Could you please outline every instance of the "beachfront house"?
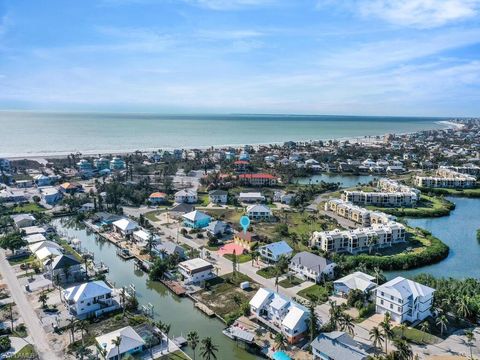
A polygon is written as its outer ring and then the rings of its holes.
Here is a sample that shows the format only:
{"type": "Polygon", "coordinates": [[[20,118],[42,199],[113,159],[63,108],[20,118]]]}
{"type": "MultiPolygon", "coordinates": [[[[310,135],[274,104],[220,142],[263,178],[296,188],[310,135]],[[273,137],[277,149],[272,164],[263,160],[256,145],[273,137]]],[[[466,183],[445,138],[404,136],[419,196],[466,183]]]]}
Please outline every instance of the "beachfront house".
{"type": "Polygon", "coordinates": [[[182,216],[184,226],[187,227],[195,229],[199,229],[204,228],[208,226],[211,220],[211,217],[201,211],[195,210],[182,216]]]}
{"type": "Polygon", "coordinates": [[[184,189],[175,193],[174,198],[175,202],[181,204],[179,203],[184,203],[191,204],[196,203],[198,200],[197,191],[192,189],[184,189]]]}
{"type": "Polygon", "coordinates": [[[133,234],[133,232],[137,230],[139,225],[135,222],[126,218],[122,218],[112,223],[113,229],[116,233],[120,234],[125,237],[133,234]]]}
{"type": "Polygon", "coordinates": [[[145,341],[132,327],[128,326],[99,336],[95,338],[96,344],[102,354],[105,360],[119,360],[127,356],[141,352],[146,345],[145,341]],[[119,346],[114,345],[114,340],[120,339],[119,346]]]}
{"type": "Polygon", "coordinates": [[[402,323],[406,321],[412,323],[423,320],[431,315],[431,311],[435,289],[426,286],[402,277],[397,277],[376,288],[376,312],[380,314],[390,313],[392,320],[398,323],[402,323]]]}
{"type": "Polygon", "coordinates": [[[67,309],[71,314],[80,319],[100,316],[102,314],[118,309],[119,305],[113,296],[113,289],[108,286],[104,281],[91,281],[65,289],[62,294],[67,309]]]}
{"type": "Polygon", "coordinates": [[[348,295],[350,291],[354,290],[358,290],[366,294],[373,290],[376,286],[376,283],[372,280],[376,279],[374,277],[359,271],[358,271],[351,274],[349,274],[333,282],[334,288],[334,294],[338,296],[344,296],[348,295]]]}
{"type": "Polygon", "coordinates": [[[307,332],[307,321],[309,317],[309,311],[301,305],[275,292],[265,288],[260,288],[249,302],[250,308],[252,314],[258,322],[272,329],[276,332],[281,332],[290,344],[294,344],[304,339],[307,332]]]}
{"type": "Polygon", "coordinates": [[[335,331],[327,333],[322,333],[311,343],[311,347],[313,356],[313,360],[366,360],[368,357],[368,353],[364,350],[364,346],[360,343],[354,340],[351,336],[344,332],[340,331],[335,331]]]}
{"type": "Polygon", "coordinates": [[[185,261],[178,264],[178,269],[183,278],[185,284],[194,284],[211,279],[216,276],[213,272],[214,268],[212,264],[200,258],[196,258],[185,261]]]}
{"type": "Polygon", "coordinates": [[[263,221],[267,221],[272,217],[272,213],[271,209],[267,206],[262,204],[256,204],[248,207],[247,206],[246,215],[252,220],[263,221]]]}
{"type": "Polygon", "coordinates": [[[226,204],[228,199],[228,192],[224,190],[213,190],[209,192],[209,199],[211,203],[218,204],[226,204]]]}
{"type": "Polygon", "coordinates": [[[289,258],[293,254],[293,250],[284,240],[277,242],[265,245],[258,248],[259,253],[262,258],[269,262],[278,262],[281,257],[285,257],[289,258]]]}
{"type": "Polygon", "coordinates": [[[126,168],[126,164],[124,160],[118,157],[113,157],[109,164],[110,170],[122,170],[126,168]]]}
{"type": "Polygon", "coordinates": [[[297,253],[291,260],[289,264],[289,270],[294,273],[297,277],[318,283],[326,279],[331,279],[334,275],[334,269],[336,265],[333,261],[327,259],[309,252],[303,251],[304,252],[297,253]]]}

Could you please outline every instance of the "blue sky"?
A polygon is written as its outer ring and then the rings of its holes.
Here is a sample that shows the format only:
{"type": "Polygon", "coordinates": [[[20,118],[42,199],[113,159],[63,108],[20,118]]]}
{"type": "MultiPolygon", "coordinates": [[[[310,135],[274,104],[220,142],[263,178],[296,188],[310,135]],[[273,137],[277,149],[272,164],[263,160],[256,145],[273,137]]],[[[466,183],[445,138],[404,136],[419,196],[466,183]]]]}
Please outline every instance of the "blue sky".
{"type": "Polygon", "coordinates": [[[353,114],[364,115],[480,116],[480,0],[151,0],[29,0],[0,0],[0,109],[27,109],[81,111],[126,111],[157,112],[353,114]]]}

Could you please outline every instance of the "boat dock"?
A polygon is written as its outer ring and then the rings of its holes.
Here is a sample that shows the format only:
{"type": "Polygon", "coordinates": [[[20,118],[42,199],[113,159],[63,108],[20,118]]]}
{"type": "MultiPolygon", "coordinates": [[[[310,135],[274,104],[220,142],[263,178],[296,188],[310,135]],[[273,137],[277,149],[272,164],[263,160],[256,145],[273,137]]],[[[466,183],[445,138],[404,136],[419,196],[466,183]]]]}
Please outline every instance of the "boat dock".
{"type": "Polygon", "coordinates": [[[120,248],[116,250],[116,252],[118,256],[119,256],[125,260],[128,260],[134,258],[134,256],[128,249],[120,248]]]}
{"type": "Polygon", "coordinates": [[[172,280],[163,279],[159,281],[164,284],[164,285],[178,296],[183,296],[186,294],[186,290],[179,282],[172,280]]]}
{"type": "Polygon", "coordinates": [[[207,316],[211,317],[215,316],[215,312],[212,310],[206,305],[200,302],[195,302],[194,306],[207,315],[207,316]]]}

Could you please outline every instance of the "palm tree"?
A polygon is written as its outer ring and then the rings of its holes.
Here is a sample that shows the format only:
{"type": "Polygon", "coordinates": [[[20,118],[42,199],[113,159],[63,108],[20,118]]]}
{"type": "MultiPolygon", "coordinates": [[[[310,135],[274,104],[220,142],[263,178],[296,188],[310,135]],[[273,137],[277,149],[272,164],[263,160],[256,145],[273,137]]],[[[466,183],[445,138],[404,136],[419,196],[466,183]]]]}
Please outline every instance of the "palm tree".
{"type": "Polygon", "coordinates": [[[113,338],[111,342],[117,349],[117,358],[120,359],[120,347],[122,339],[120,336],[117,336],[114,340],[113,338]]]}
{"type": "Polygon", "coordinates": [[[372,340],[372,345],[376,348],[382,348],[382,346],[384,339],[381,331],[379,327],[377,326],[371,329],[369,333],[370,337],[371,342],[372,340]]]}
{"type": "Polygon", "coordinates": [[[467,339],[467,344],[469,348],[470,352],[470,359],[474,360],[473,356],[472,351],[473,340],[474,342],[475,338],[473,331],[469,330],[466,330],[465,333],[465,335],[467,339]]]}
{"type": "Polygon", "coordinates": [[[376,281],[376,283],[377,287],[379,283],[379,279],[382,275],[381,269],[378,267],[374,267],[374,274],[376,281]]]}
{"type": "Polygon", "coordinates": [[[152,349],[155,344],[155,337],[152,335],[148,335],[146,339],[146,344],[149,350],[150,356],[152,359],[153,357],[153,353],[152,349]]]}
{"type": "Polygon", "coordinates": [[[41,293],[39,297],[39,302],[43,303],[42,304],[42,308],[46,308],[47,306],[47,302],[49,298],[48,294],[45,291],[41,293]]]}
{"type": "Polygon", "coordinates": [[[276,334],[274,339],[275,347],[278,350],[285,350],[287,346],[287,344],[285,336],[281,333],[280,332],[276,334]]]}
{"type": "Polygon", "coordinates": [[[88,322],[84,320],[78,322],[77,327],[81,332],[82,347],[83,345],[84,347],[84,332],[87,333],[88,331],[88,322]]]}
{"type": "Polygon", "coordinates": [[[336,329],[341,316],[341,311],[340,309],[333,300],[329,300],[330,310],[329,308],[330,319],[330,325],[336,329]]]}
{"type": "Polygon", "coordinates": [[[310,341],[313,341],[317,335],[319,331],[319,320],[317,314],[315,313],[315,309],[313,304],[310,304],[309,311],[308,325],[310,338],[310,341]]]}
{"type": "Polygon", "coordinates": [[[192,331],[187,334],[187,340],[189,345],[192,349],[193,353],[193,360],[197,359],[196,358],[196,353],[195,351],[197,346],[199,342],[199,337],[197,332],[196,331],[192,331]]]}
{"type": "Polygon", "coordinates": [[[239,308],[242,303],[242,299],[238,294],[234,294],[232,299],[235,304],[236,306],[237,304],[237,308],[238,306],[239,308]]]}
{"type": "Polygon", "coordinates": [[[201,344],[202,342],[201,351],[201,355],[203,359],[208,360],[217,359],[216,352],[218,352],[218,347],[212,342],[212,338],[211,337],[207,337],[203,339],[202,338],[201,344]]]}
{"type": "Polygon", "coordinates": [[[424,332],[429,332],[430,330],[430,325],[428,321],[423,321],[420,325],[420,330],[424,332]]]}
{"type": "Polygon", "coordinates": [[[399,327],[401,331],[401,337],[404,338],[404,335],[407,328],[407,325],[404,323],[403,323],[399,325],[399,327]]]}
{"type": "Polygon", "coordinates": [[[122,306],[122,317],[125,317],[126,305],[126,299],[127,295],[125,287],[122,287],[120,290],[120,302],[122,306]]]}
{"type": "Polygon", "coordinates": [[[343,313],[341,314],[340,321],[341,329],[342,331],[346,331],[351,335],[353,336],[354,334],[354,327],[353,319],[349,314],[343,313]]]}
{"type": "Polygon", "coordinates": [[[443,337],[443,333],[447,328],[448,322],[449,322],[447,317],[443,314],[442,314],[438,316],[436,320],[436,325],[439,326],[440,330],[440,334],[442,338],[443,337]]]}
{"type": "Polygon", "coordinates": [[[394,335],[390,322],[390,318],[391,318],[390,314],[387,312],[385,315],[384,319],[380,324],[380,328],[381,326],[383,334],[385,341],[385,354],[388,355],[388,341],[392,339],[394,335]]]}
{"type": "Polygon", "coordinates": [[[152,250],[158,242],[157,241],[152,232],[147,240],[147,245],[148,251],[150,258],[152,255],[152,250]]]}
{"type": "Polygon", "coordinates": [[[470,308],[470,299],[466,296],[462,296],[459,300],[457,304],[457,313],[463,318],[467,318],[469,317],[471,313],[470,308]]]}
{"type": "Polygon", "coordinates": [[[413,353],[409,344],[403,339],[397,339],[393,341],[397,350],[395,352],[396,357],[403,360],[408,360],[412,359],[413,355],[413,353]]]}
{"type": "Polygon", "coordinates": [[[71,343],[75,342],[74,341],[75,333],[75,327],[77,324],[77,320],[73,317],[67,319],[68,323],[67,328],[70,329],[71,339],[71,343]]]}

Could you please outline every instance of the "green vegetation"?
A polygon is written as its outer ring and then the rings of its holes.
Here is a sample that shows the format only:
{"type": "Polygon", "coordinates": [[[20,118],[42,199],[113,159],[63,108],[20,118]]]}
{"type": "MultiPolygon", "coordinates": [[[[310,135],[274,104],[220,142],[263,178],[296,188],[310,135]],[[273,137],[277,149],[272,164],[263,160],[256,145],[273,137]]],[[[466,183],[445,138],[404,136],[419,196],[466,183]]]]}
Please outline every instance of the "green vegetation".
{"type": "Polygon", "coordinates": [[[160,220],[156,217],[156,216],[166,211],[165,209],[158,209],[160,210],[156,210],[149,212],[145,213],[144,216],[146,218],[151,221],[156,222],[160,220]]]}
{"type": "Polygon", "coordinates": [[[421,191],[425,193],[429,193],[438,195],[451,196],[465,197],[470,198],[476,198],[480,197],[480,187],[472,189],[458,189],[436,188],[420,188],[421,191]]]}
{"type": "Polygon", "coordinates": [[[301,284],[305,281],[294,276],[292,278],[288,277],[285,279],[279,282],[279,285],[284,288],[289,288],[300,285],[301,284]]]}
{"type": "Polygon", "coordinates": [[[476,237],[479,242],[480,240],[480,229],[478,229],[476,233],[476,237]]]}
{"type": "Polygon", "coordinates": [[[429,232],[423,229],[417,228],[415,229],[407,228],[410,234],[409,242],[413,245],[422,244],[414,249],[397,254],[389,255],[370,255],[365,253],[354,255],[346,255],[338,254],[334,255],[334,261],[343,266],[345,270],[354,269],[362,264],[371,269],[377,267],[382,270],[405,270],[424,266],[439,262],[447,257],[449,252],[449,247],[439,239],[435,237],[429,232]]]}
{"type": "Polygon", "coordinates": [[[298,292],[297,295],[298,295],[313,302],[318,302],[322,303],[327,301],[328,299],[329,294],[329,290],[325,287],[318,284],[315,284],[298,292]]]}
{"type": "Polygon", "coordinates": [[[25,264],[34,262],[37,258],[33,255],[25,255],[27,256],[18,257],[11,259],[8,260],[9,264],[13,266],[16,265],[25,263],[25,264]]]}
{"type": "Polygon", "coordinates": [[[26,204],[16,205],[17,206],[11,208],[10,211],[12,214],[23,213],[36,213],[45,211],[46,209],[36,203],[24,203],[26,204]]]}
{"type": "MultiPolygon", "coordinates": [[[[249,253],[243,253],[245,254],[237,255],[236,256],[237,260],[236,258],[237,263],[244,263],[252,260],[252,255],[249,253]]],[[[233,261],[233,254],[225,254],[224,257],[229,260],[232,261],[233,261]]]]}
{"type": "Polygon", "coordinates": [[[59,237],[57,237],[57,241],[65,250],[68,253],[75,257],[78,261],[83,262],[83,260],[79,253],[70,246],[67,241],[59,237]]]}
{"type": "Polygon", "coordinates": [[[267,279],[274,278],[276,275],[276,268],[273,266],[270,266],[266,267],[257,271],[256,273],[261,276],[267,279]]]}
{"type": "Polygon", "coordinates": [[[180,350],[178,350],[174,352],[167,355],[162,356],[160,359],[161,360],[191,360],[191,358],[182,351],[180,350]]]}
{"type": "Polygon", "coordinates": [[[0,353],[3,353],[9,350],[11,346],[11,342],[9,337],[7,336],[3,336],[1,337],[0,338],[0,353]]]}
{"type": "Polygon", "coordinates": [[[18,353],[10,357],[6,358],[6,360],[23,359],[37,359],[38,357],[33,345],[29,344],[25,346],[18,352],[18,353]]]}
{"type": "Polygon", "coordinates": [[[388,208],[373,206],[368,206],[369,209],[374,210],[378,210],[395,216],[402,217],[438,217],[445,216],[449,215],[451,211],[455,208],[455,204],[441,197],[435,196],[428,196],[422,194],[419,202],[415,208],[388,208]]]}
{"type": "Polygon", "coordinates": [[[403,338],[410,342],[420,345],[429,345],[438,343],[443,340],[429,333],[419,330],[419,329],[407,327],[407,328],[396,327],[392,329],[395,337],[398,338],[403,338]]]}

